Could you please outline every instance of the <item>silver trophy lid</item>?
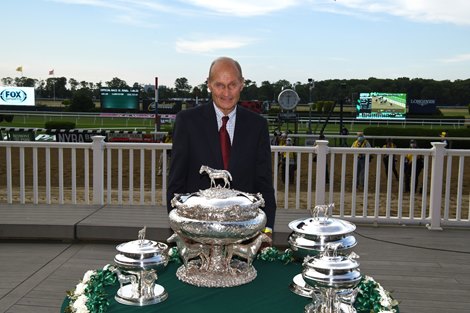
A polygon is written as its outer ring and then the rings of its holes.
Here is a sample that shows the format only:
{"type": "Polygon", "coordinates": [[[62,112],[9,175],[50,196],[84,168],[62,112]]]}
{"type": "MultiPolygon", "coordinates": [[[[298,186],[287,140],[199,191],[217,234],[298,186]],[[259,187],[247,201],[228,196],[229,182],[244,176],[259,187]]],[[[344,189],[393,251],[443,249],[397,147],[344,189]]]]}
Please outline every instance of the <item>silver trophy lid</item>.
{"type": "Polygon", "coordinates": [[[336,235],[340,235],[347,234],[352,232],[356,229],[355,225],[347,221],[333,218],[331,218],[329,212],[333,204],[329,205],[317,205],[312,211],[312,217],[305,219],[300,219],[292,221],[288,225],[291,230],[297,233],[301,233],[301,234],[318,236],[323,235],[329,236],[336,235]]]}
{"type": "Polygon", "coordinates": [[[139,231],[139,239],[132,241],[120,244],[115,248],[119,252],[114,259],[117,265],[129,268],[141,268],[145,269],[150,268],[164,264],[168,262],[167,254],[168,246],[167,244],[146,239],[145,236],[146,227],[139,231]]]}
{"type": "Polygon", "coordinates": [[[210,188],[187,194],[176,194],[171,201],[171,205],[178,211],[178,215],[182,217],[200,220],[211,221],[225,221],[246,220],[255,218],[259,213],[259,208],[264,206],[265,202],[261,194],[252,194],[228,188],[230,185],[231,176],[229,172],[225,170],[216,170],[205,166],[201,166],[200,173],[208,173],[211,180],[211,186],[210,188]],[[223,186],[215,184],[219,179],[225,182],[223,186]]]}

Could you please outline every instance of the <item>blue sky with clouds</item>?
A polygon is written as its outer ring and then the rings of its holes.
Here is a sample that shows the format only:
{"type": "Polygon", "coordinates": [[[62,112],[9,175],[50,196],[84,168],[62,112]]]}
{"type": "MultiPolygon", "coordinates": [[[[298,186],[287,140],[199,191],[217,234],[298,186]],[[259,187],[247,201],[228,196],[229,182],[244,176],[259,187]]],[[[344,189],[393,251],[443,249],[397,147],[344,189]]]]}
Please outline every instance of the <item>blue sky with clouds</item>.
{"type": "Polygon", "coordinates": [[[470,78],[470,0],[385,0],[379,1],[359,0],[102,0],[17,0],[2,2],[2,36],[0,52],[0,78],[20,76],[14,69],[23,65],[23,76],[47,80],[49,70],[54,69],[55,75],[93,82],[106,82],[117,76],[129,83],[152,84],[157,75],[161,84],[173,87],[175,79],[186,76],[190,85],[195,86],[205,82],[210,61],[219,56],[230,56],[241,62],[245,77],[260,85],[262,81],[275,82],[284,78],[291,82],[307,82],[308,77],[316,80],[339,79],[395,78],[402,77],[450,80],[470,78]]]}

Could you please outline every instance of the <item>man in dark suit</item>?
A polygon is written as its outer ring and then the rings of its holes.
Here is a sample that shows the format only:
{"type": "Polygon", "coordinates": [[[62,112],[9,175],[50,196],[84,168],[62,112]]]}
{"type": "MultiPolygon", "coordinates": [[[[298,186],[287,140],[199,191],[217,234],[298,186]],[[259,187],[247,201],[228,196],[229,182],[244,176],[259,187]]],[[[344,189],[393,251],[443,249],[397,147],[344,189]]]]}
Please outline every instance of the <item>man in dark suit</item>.
{"type": "Polygon", "coordinates": [[[245,192],[262,194],[265,201],[264,210],[267,216],[266,233],[271,234],[274,226],[276,205],[272,180],[272,170],[269,132],[266,119],[259,115],[237,105],[244,83],[241,67],[235,60],[225,57],[216,59],[211,65],[207,82],[212,96],[212,102],[190,109],[181,111],[176,118],[173,134],[173,144],[167,198],[167,208],[170,212],[172,208],[170,202],[175,193],[190,193],[211,187],[209,176],[199,174],[200,165],[206,165],[215,169],[224,169],[224,165],[219,138],[219,129],[223,126],[222,117],[228,116],[227,129],[231,142],[230,155],[227,169],[232,176],[231,188],[245,192]]]}

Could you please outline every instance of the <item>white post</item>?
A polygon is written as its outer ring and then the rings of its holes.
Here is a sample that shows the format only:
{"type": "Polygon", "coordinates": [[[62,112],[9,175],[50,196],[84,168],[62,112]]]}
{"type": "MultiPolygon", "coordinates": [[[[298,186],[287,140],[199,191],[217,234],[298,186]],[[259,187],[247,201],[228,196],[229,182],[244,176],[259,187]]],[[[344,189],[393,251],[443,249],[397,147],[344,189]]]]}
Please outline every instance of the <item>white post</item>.
{"type": "Polygon", "coordinates": [[[104,143],[105,136],[93,136],[92,139],[93,163],[93,204],[97,204],[101,205],[104,204],[104,155],[105,141],[104,143]]]}
{"type": "Polygon", "coordinates": [[[326,177],[327,155],[329,149],[327,140],[316,140],[315,144],[316,148],[317,157],[316,168],[316,174],[315,197],[315,205],[325,205],[326,177]]]}
{"type": "Polygon", "coordinates": [[[437,142],[432,142],[433,148],[432,147],[433,152],[431,176],[430,193],[430,202],[429,207],[431,223],[427,225],[429,230],[442,230],[440,223],[441,221],[442,188],[443,178],[444,157],[446,153],[445,143],[437,142]]]}

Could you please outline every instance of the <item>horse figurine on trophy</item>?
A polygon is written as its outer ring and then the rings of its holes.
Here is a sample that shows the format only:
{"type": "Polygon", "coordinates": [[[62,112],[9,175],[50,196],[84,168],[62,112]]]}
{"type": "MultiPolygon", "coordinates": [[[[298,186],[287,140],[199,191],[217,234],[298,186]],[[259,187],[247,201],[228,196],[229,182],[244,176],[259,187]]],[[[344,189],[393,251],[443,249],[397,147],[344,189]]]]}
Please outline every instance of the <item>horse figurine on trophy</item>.
{"type": "Polygon", "coordinates": [[[191,243],[182,236],[176,233],[175,233],[167,239],[167,242],[172,243],[176,243],[180,256],[185,266],[188,267],[190,260],[199,257],[200,259],[200,269],[207,269],[209,263],[210,251],[210,247],[201,243],[196,243],[198,242],[191,243]]]}
{"type": "Polygon", "coordinates": [[[222,179],[224,180],[224,184],[223,188],[230,188],[230,181],[232,181],[232,177],[230,173],[226,170],[219,170],[211,168],[205,165],[202,165],[199,171],[200,174],[207,173],[211,181],[211,187],[216,187],[215,179],[222,179]]]}
{"type": "Polygon", "coordinates": [[[246,260],[248,266],[251,266],[254,259],[255,258],[262,243],[265,242],[271,243],[272,239],[264,233],[260,233],[255,239],[250,242],[246,244],[236,243],[226,246],[226,258],[227,264],[230,264],[233,256],[235,255],[242,258],[246,260]]]}

